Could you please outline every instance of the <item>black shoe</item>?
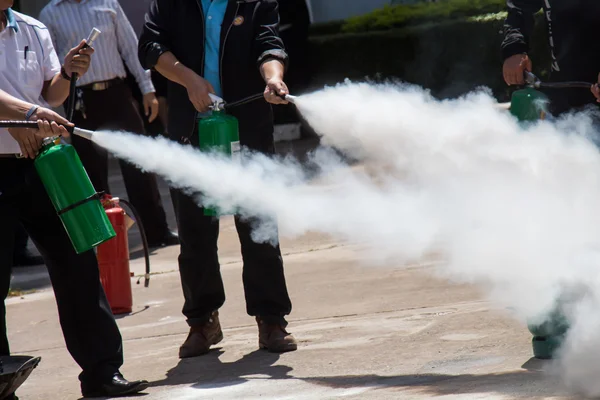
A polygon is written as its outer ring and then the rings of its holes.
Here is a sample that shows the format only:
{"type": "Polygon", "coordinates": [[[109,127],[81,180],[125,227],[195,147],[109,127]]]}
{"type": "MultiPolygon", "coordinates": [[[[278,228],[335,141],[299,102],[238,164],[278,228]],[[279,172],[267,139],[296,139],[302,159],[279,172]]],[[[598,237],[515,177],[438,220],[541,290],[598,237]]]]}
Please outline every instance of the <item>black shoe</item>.
{"type": "Polygon", "coordinates": [[[147,389],[149,385],[148,381],[143,380],[128,382],[120,373],[116,373],[110,382],[97,386],[93,387],[82,385],[82,394],[84,398],[95,397],[115,397],[129,395],[137,393],[147,389]]]}
{"type": "Polygon", "coordinates": [[[30,252],[26,252],[21,254],[15,254],[13,260],[13,266],[17,267],[28,266],[32,266],[43,265],[45,264],[44,259],[40,256],[34,256],[29,253],[30,252]]]}
{"type": "Polygon", "coordinates": [[[179,245],[180,243],[179,237],[177,233],[169,230],[166,235],[158,240],[149,240],[147,245],[151,248],[164,247],[176,245],[179,245]]]}

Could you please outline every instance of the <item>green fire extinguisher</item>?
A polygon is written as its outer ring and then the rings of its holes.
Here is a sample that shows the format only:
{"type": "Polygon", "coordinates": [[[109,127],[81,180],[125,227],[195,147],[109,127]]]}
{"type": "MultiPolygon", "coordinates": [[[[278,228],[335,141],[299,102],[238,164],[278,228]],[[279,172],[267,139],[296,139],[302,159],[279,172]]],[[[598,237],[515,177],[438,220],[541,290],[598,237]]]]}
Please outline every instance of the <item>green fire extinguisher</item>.
{"type": "MultiPolygon", "coordinates": [[[[238,157],[241,149],[239,138],[239,126],[238,121],[234,116],[230,115],[225,112],[224,101],[220,98],[211,94],[211,98],[214,103],[211,111],[209,115],[198,118],[198,124],[199,146],[201,151],[208,152],[216,151],[231,157],[238,157]]],[[[217,208],[204,207],[204,216],[217,216],[229,213],[217,208]]]]}
{"type": "MultiPolygon", "coordinates": [[[[588,82],[542,82],[533,74],[527,71],[524,74],[526,84],[525,87],[513,93],[510,105],[510,112],[521,122],[531,122],[546,119],[546,109],[549,102],[548,97],[536,89],[545,88],[549,89],[576,88],[588,90],[594,85],[588,82]]],[[[550,313],[542,321],[534,320],[528,321],[528,329],[533,336],[532,341],[533,355],[539,359],[552,359],[564,342],[565,336],[570,328],[569,322],[562,311],[562,306],[570,300],[563,294],[550,313]]]]}
{"type": "Polygon", "coordinates": [[[59,138],[48,138],[43,141],[41,149],[34,162],[35,168],[66,231],[76,252],[79,254],[89,250],[115,237],[115,232],[100,201],[100,194],[96,192],[73,146],[60,143],[59,138]]]}
{"type": "Polygon", "coordinates": [[[510,110],[511,114],[516,117],[519,121],[526,122],[530,122],[545,119],[546,113],[545,109],[548,102],[547,96],[535,89],[530,87],[527,87],[516,91],[512,94],[510,110]]]}

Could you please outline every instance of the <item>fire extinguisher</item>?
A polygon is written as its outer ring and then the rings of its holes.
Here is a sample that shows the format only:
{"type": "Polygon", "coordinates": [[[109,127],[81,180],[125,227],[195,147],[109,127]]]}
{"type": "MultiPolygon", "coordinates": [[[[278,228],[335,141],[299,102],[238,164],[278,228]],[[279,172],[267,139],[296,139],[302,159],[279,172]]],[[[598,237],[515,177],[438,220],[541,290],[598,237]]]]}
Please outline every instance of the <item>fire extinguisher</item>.
{"type": "Polygon", "coordinates": [[[84,168],[76,151],[71,145],[60,143],[58,138],[48,138],[43,140],[39,154],[33,163],[54,207],[59,216],[75,250],[79,254],[89,250],[115,237],[116,234],[100,201],[101,193],[96,192],[84,168]]]}
{"type": "Polygon", "coordinates": [[[116,237],[98,246],[97,255],[100,273],[100,278],[112,311],[116,315],[130,313],[133,307],[129,253],[128,231],[131,226],[130,219],[120,203],[124,204],[130,209],[138,223],[143,245],[146,264],[145,287],[149,287],[150,273],[150,267],[149,252],[147,240],[142,222],[134,207],[126,200],[108,195],[104,195],[102,202],[108,218],[116,233],[116,237]]]}
{"type": "MultiPolygon", "coordinates": [[[[259,93],[237,101],[228,104],[221,98],[212,94],[209,95],[213,103],[210,107],[211,113],[206,116],[198,117],[197,122],[200,150],[206,152],[216,151],[234,158],[239,156],[241,149],[239,135],[239,124],[237,118],[231,115],[226,113],[226,109],[236,107],[263,98],[263,93],[259,93]]],[[[215,216],[224,215],[227,211],[209,207],[204,207],[204,216],[215,216]]],[[[281,97],[293,103],[298,99],[295,96],[287,95],[281,97]]]]}
{"type": "MultiPolygon", "coordinates": [[[[589,90],[593,84],[588,82],[541,82],[539,78],[527,70],[524,74],[525,86],[514,92],[511,99],[510,112],[518,121],[524,123],[546,119],[546,109],[550,98],[537,89],[543,88],[548,89],[575,88],[589,90]]],[[[529,320],[527,325],[532,336],[532,348],[535,359],[552,359],[564,342],[565,336],[570,328],[568,320],[562,312],[562,301],[557,301],[553,310],[544,320],[534,319],[529,320]]]]}

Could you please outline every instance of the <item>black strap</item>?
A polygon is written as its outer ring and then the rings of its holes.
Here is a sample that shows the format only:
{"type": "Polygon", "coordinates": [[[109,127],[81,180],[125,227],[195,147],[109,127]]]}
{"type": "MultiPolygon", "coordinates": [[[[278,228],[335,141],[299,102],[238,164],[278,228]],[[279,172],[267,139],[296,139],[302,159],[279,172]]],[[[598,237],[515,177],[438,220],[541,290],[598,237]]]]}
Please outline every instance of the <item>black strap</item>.
{"type": "Polygon", "coordinates": [[[57,212],[58,215],[61,215],[79,206],[91,201],[98,199],[104,195],[104,191],[100,192],[98,192],[87,198],[73,204],[72,204],[57,212]]]}

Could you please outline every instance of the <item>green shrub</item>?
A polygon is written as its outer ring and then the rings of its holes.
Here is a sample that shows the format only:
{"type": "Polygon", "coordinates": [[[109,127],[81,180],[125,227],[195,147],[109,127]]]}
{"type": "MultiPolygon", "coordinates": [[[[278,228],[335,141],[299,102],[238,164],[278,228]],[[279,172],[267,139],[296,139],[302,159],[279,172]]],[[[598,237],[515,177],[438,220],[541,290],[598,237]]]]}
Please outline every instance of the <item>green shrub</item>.
{"type": "MultiPolygon", "coordinates": [[[[484,85],[491,88],[495,96],[505,102],[508,92],[502,77],[502,63],[500,45],[502,41],[503,13],[499,13],[451,21],[430,23],[389,30],[358,33],[340,34],[311,37],[311,68],[313,72],[312,89],[341,82],[347,78],[357,81],[368,79],[377,81],[396,79],[420,85],[431,90],[433,94],[442,97],[454,97],[484,85]]],[[[539,15],[534,34],[531,55],[534,65],[534,72],[543,78],[550,63],[545,26],[539,15]]]]}
{"type": "Polygon", "coordinates": [[[430,22],[441,21],[451,19],[460,19],[481,14],[496,13],[505,10],[506,6],[506,0],[441,0],[436,2],[421,2],[413,4],[386,6],[382,8],[365,15],[349,18],[341,27],[342,32],[363,32],[377,30],[384,30],[418,24],[425,22],[430,22]]]}

